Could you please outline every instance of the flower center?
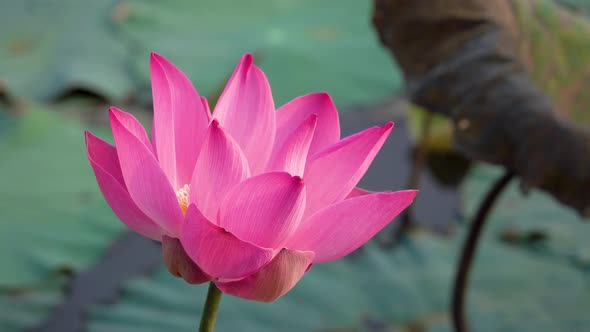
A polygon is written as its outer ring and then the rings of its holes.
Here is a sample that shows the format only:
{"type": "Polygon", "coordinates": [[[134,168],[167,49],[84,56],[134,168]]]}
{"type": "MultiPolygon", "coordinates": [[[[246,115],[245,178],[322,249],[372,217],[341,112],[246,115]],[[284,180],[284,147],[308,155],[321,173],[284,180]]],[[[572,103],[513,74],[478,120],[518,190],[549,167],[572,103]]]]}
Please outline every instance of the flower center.
{"type": "Polygon", "coordinates": [[[184,186],[179,189],[176,193],[177,199],[183,214],[186,214],[189,202],[188,202],[190,187],[187,183],[184,186]]]}

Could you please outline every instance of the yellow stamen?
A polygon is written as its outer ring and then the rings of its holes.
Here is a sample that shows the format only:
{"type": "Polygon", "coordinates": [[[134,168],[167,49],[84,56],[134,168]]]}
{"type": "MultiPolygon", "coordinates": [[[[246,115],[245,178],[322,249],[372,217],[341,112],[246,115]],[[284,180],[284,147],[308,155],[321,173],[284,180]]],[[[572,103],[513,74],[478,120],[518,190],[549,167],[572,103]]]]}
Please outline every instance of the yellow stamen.
{"type": "Polygon", "coordinates": [[[187,183],[184,186],[179,189],[176,193],[177,199],[183,214],[186,214],[189,202],[188,202],[190,187],[187,183]]]}

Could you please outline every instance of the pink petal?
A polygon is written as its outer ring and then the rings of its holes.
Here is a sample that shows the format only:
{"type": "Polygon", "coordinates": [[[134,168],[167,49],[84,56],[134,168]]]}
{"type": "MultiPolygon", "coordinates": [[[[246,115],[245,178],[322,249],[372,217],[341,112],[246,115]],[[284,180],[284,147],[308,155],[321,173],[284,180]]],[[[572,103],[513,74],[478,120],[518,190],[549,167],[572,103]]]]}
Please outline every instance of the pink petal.
{"type": "Polygon", "coordinates": [[[146,237],[159,241],[162,240],[163,230],[157,225],[138,208],[131,198],[125,186],[120,168],[116,149],[109,144],[98,138],[89,132],[86,132],[87,155],[94,172],[101,191],[107,202],[117,217],[128,227],[138,233],[146,237]]]}
{"type": "Polygon", "coordinates": [[[119,109],[115,107],[110,107],[109,114],[115,114],[118,120],[121,124],[124,127],[134,136],[147,147],[149,151],[153,153],[153,147],[145,130],[139,121],[132,115],[128,113],[124,112],[119,109]]]}
{"type": "Polygon", "coordinates": [[[352,189],[352,190],[345,199],[354,198],[352,197],[362,196],[374,193],[374,192],[369,191],[358,187],[356,187],[352,189]]]}
{"type": "Polygon", "coordinates": [[[99,166],[119,183],[126,190],[124,181],[119,162],[116,149],[115,147],[92,134],[91,132],[85,130],[85,141],[87,149],[87,156],[89,160],[99,166]]]}
{"type": "Polygon", "coordinates": [[[187,211],[186,217],[181,236],[181,242],[188,256],[205,272],[216,279],[235,279],[245,277],[257,271],[273,258],[273,250],[262,248],[250,243],[242,241],[226,230],[211,223],[198,209],[195,205],[190,205],[187,211]]]}
{"type": "Polygon", "coordinates": [[[239,143],[249,162],[252,174],[259,174],[265,167],[271,152],[274,140],[276,124],[274,106],[270,86],[263,72],[252,63],[253,59],[249,53],[242,58],[220,97],[214,111],[213,116],[218,119],[221,124],[239,143]]]}
{"type": "Polygon", "coordinates": [[[210,125],[200,154],[195,167],[190,186],[191,190],[189,196],[189,202],[197,205],[200,211],[210,220],[216,220],[220,203],[230,189],[250,176],[250,173],[247,160],[237,143],[220,126],[215,118],[210,125]]]}
{"type": "Polygon", "coordinates": [[[265,248],[279,248],[284,241],[297,229],[303,213],[305,204],[305,196],[304,185],[300,177],[293,177],[287,173],[281,172],[267,173],[248,179],[234,187],[227,195],[221,205],[219,212],[219,225],[234,234],[241,239],[265,248]]]}
{"type": "Polygon", "coordinates": [[[134,202],[142,211],[169,234],[174,236],[178,233],[183,217],[175,192],[172,188],[166,176],[148,147],[135,136],[119,119],[130,115],[115,109],[110,109],[110,115],[111,125],[124,180],[129,193],[134,202]]]}
{"type": "Polygon", "coordinates": [[[206,97],[201,96],[200,99],[206,112],[207,118],[207,122],[210,122],[211,120],[211,111],[206,97]]]}
{"type": "Polygon", "coordinates": [[[152,52],[150,60],[151,77],[154,108],[154,140],[160,165],[170,180],[174,188],[178,188],[190,182],[192,173],[209,120],[209,113],[191,82],[180,70],[162,56],[152,52]]]}
{"type": "Polygon", "coordinates": [[[300,250],[312,250],[317,254],[313,263],[321,263],[337,259],[348,254],[361,246],[377,233],[402,211],[411,204],[418,191],[413,189],[395,192],[369,194],[347,199],[319,211],[303,222],[294,236],[290,238],[286,246],[300,250]]]}
{"type": "Polygon", "coordinates": [[[303,122],[311,114],[316,114],[318,117],[317,127],[310,148],[310,155],[313,155],[328,146],[337,142],[340,138],[340,128],[338,114],[335,106],[329,94],[321,92],[306,95],[296,98],[279,108],[276,113],[277,129],[275,144],[281,146],[284,142],[291,134],[293,130],[303,122]]]}
{"type": "Polygon", "coordinates": [[[343,199],[348,195],[365,173],[391,131],[394,123],[388,123],[381,127],[373,127],[348,137],[316,154],[308,163],[304,176],[307,190],[307,201],[305,217],[309,216],[320,209],[343,199]]]}
{"type": "Polygon", "coordinates": [[[272,155],[267,170],[270,171],[284,171],[296,176],[303,176],[308,155],[309,148],[314,135],[318,118],[316,114],[311,114],[306,119],[298,128],[296,128],[286,140],[282,146],[275,146],[275,151],[272,155]]]}
{"type": "Polygon", "coordinates": [[[188,284],[200,284],[212,280],[212,278],[203,272],[188,256],[178,239],[164,236],[162,243],[163,259],[170,273],[175,276],[183,278],[188,284]]]}
{"type": "Polygon", "coordinates": [[[314,253],[309,251],[302,251],[283,249],[269,264],[256,273],[242,280],[231,282],[215,282],[221,291],[245,299],[266,302],[272,302],[284,295],[295,286],[309,267],[314,259],[314,253]]]}

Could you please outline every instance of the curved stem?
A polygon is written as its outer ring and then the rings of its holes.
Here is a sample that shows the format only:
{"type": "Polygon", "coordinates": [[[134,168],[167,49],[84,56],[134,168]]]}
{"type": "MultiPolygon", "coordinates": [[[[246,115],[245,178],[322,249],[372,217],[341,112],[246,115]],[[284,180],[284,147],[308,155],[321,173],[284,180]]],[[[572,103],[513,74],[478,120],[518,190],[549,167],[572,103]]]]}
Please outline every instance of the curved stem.
{"type": "Polygon", "coordinates": [[[487,217],[496,200],[499,195],[514,176],[514,172],[508,171],[502,177],[497,180],[489,191],[480,205],[469,229],[462,251],[455,278],[452,302],[452,317],[454,326],[456,332],[469,332],[468,325],[464,317],[465,311],[465,293],[469,276],[471,265],[477,249],[477,244],[487,217]]]}
{"type": "Polygon", "coordinates": [[[214,283],[215,282],[210,282],[208,290],[207,296],[200,323],[199,332],[213,332],[217,316],[217,313],[221,299],[221,292],[214,283]]]}

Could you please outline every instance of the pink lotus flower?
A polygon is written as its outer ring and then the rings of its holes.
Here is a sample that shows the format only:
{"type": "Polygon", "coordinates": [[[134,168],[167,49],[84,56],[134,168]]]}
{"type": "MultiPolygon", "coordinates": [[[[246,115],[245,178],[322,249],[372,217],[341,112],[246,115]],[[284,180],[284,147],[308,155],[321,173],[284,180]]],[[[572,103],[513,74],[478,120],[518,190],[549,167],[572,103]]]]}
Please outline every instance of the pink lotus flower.
{"type": "Polygon", "coordinates": [[[211,115],[206,99],[200,96],[184,74],[160,55],[152,54],[150,61],[154,110],[154,119],[151,141],[139,122],[131,115],[115,108],[109,110],[115,147],[86,132],[87,153],[102,193],[116,215],[130,228],[140,234],[163,243],[164,257],[170,271],[194,284],[212,280],[224,293],[259,301],[274,301],[291,289],[314,263],[323,263],[343,257],[364,244],[412,202],[418,191],[412,190],[393,192],[371,193],[355,188],[393,128],[393,123],[367,129],[341,140],[337,110],[328,94],[316,93],[298,97],[275,111],[269,84],[263,72],[253,64],[252,55],[245,55],[236,68],[211,115]]]}

